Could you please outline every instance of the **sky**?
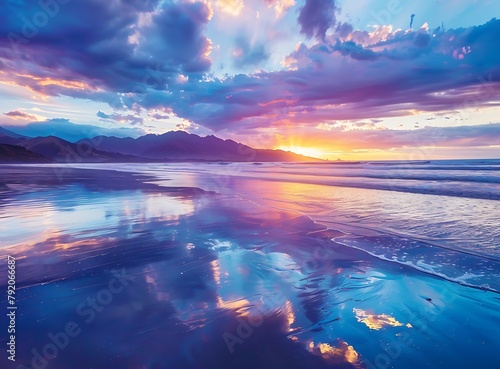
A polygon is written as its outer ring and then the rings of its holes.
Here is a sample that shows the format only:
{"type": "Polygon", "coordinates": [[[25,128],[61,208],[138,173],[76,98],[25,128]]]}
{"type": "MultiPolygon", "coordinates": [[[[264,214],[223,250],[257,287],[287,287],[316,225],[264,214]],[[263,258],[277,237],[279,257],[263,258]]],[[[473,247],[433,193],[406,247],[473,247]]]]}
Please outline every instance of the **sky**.
{"type": "Polygon", "coordinates": [[[236,140],[257,148],[277,148],[331,160],[422,160],[456,158],[500,158],[500,19],[500,2],[496,0],[260,0],[39,0],[0,0],[0,126],[28,136],[56,135],[72,141],[101,134],[123,137],[178,130],[236,140]]]}

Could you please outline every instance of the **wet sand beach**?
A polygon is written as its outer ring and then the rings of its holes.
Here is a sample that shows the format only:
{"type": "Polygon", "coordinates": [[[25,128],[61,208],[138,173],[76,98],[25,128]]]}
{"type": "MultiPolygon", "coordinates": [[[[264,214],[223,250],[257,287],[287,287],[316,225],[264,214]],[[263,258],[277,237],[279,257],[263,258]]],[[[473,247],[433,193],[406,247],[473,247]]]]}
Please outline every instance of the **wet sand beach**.
{"type": "MultiPolygon", "coordinates": [[[[257,185],[241,176],[247,168],[218,179],[217,186],[201,173],[207,166],[193,170],[174,167],[167,169],[122,167],[119,171],[97,166],[78,168],[50,166],[2,166],[0,174],[0,230],[2,234],[1,260],[9,255],[16,258],[18,343],[16,365],[34,368],[390,368],[494,367],[498,361],[500,304],[495,275],[500,271],[493,241],[484,239],[483,255],[472,248],[464,252],[464,241],[454,248],[451,235],[444,244],[432,243],[430,233],[418,239],[374,228],[373,222],[349,219],[340,202],[319,212],[317,197],[331,196],[306,181],[278,191],[274,182],[257,185]],[[308,187],[310,197],[289,198],[308,187]]],[[[346,187],[328,187],[342,195],[346,187]]],[[[1,262],[0,273],[5,276],[7,263],[1,262]]]]}

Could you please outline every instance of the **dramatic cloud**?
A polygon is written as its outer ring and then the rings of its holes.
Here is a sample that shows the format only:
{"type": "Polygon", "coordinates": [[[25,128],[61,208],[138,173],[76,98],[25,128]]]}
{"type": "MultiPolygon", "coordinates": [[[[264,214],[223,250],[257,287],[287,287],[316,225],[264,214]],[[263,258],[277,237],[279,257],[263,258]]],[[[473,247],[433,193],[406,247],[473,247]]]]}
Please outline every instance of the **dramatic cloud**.
{"type": "Polygon", "coordinates": [[[36,2],[8,2],[0,17],[0,69],[3,78],[43,94],[55,96],[60,94],[106,100],[103,91],[130,92],[143,92],[149,87],[156,88],[166,85],[179,74],[201,73],[209,70],[211,42],[202,32],[212,13],[204,2],[146,2],[123,0],[108,2],[90,0],[84,2],[74,1],[57,5],[57,9],[45,10],[36,2]]]}
{"type": "Polygon", "coordinates": [[[37,119],[34,115],[28,114],[21,111],[11,111],[3,114],[13,119],[21,119],[25,120],[36,121],[37,119]]]}
{"type": "MultiPolygon", "coordinates": [[[[339,6],[334,0],[308,0],[296,3],[292,0],[263,0],[253,3],[229,0],[180,0],[158,1],[118,0],[111,2],[89,0],[84,2],[72,1],[49,8],[43,7],[37,2],[4,1],[0,19],[0,89],[24,90],[38,102],[68,97],[108,104],[111,114],[102,105],[95,109],[103,123],[151,126],[155,121],[173,118],[171,122],[162,122],[156,127],[194,124],[217,133],[247,137],[255,132],[273,137],[284,132],[297,132],[315,137],[318,125],[334,126],[333,135],[336,121],[355,121],[361,133],[349,133],[354,141],[363,134],[366,140],[377,140],[378,128],[367,119],[388,119],[392,117],[408,117],[426,112],[463,112],[469,109],[494,108],[500,104],[500,53],[497,46],[500,35],[500,20],[493,19],[483,25],[455,29],[431,28],[426,24],[419,29],[396,30],[389,24],[361,30],[343,20],[338,22],[339,6]],[[223,74],[220,69],[211,69],[211,59],[225,54],[224,64],[236,74],[223,74]],[[227,31],[224,21],[237,26],[231,34],[213,41],[208,36],[227,31]],[[214,26],[206,27],[211,18],[218,20],[214,26]],[[281,44],[276,39],[293,39],[281,44]]],[[[14,111],[5,115],[5,119],[23,118],[14,111]]]]}
{"type": "Polygon", "coordinates": [[[301,32],[309,38],[315,37],[321,40],[324,40],[326,32],[328,29],[336,24],[336,13],[338,10],[335,0],[306,0],[305,4],[301,10],[298,19],[298,21],[301,27],[301,32]]]}
{"type": "Polygon", "coordinates": [[[50,119],[43,122],[31,123],[24,126],[12,126],[4,125],[5,128],[15,133],[30,137],[47,136],[56,136],[71,142],[75,142],[84,138],[90,138],[101,135],[121,137],[133,137],[135,138],[145,134],[144,130],[137,128],[127,128],[123,127],[119,128],[107,128],[90,125],[76,124],[70,122],[66,119],[54,118],[56,119],[50,119]]]}
{"type": "Polygon", "coordinates": [[[378,29],[367,35],[366,44],[354,43],[348,35],[347,40],[328,38],[326,43],[316,44],[309,48],[302,44],[287,58],[289,71],[263,72],[252,75],[239,75],[222,80],[212,80],[182,87],[181,99],[158,93],[149,94],[140,101],[144,106],[153,107],[163,104],[170,105],[177,115],[214,129],[239,130],[248,127],[266,127],[304,123],[316,124],[336,120],[378,118],[410,115],[420,111],[436,112],[444,110],[459,110],[497,105],[500,87],[500,54],[494,46],[500,36],[500,21],[493,20],[484,25],[465,29],[430,32],[424,29],[413,31],[382,32],[382,37],[378,29]]]}

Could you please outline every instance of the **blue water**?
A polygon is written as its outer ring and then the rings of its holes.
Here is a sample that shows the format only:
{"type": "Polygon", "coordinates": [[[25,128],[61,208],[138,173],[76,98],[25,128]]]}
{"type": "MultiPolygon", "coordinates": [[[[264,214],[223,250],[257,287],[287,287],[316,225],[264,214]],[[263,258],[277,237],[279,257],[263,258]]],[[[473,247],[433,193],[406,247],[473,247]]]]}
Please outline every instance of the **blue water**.
{"type": "Polygon", "coordinates": [[[498,365],[500,342],[500,254],[499,239],[500,161],[465,161],[307,164],[247,163],[0,166],[1,305],[5,307],[6,255],[17,257],[17,332],[16,363],[5,360],[6,367],[95,368],[365,368],[489,368],[498,365]],[[60,337],[55,357],[51,351],[52,337],[60,337]]]}

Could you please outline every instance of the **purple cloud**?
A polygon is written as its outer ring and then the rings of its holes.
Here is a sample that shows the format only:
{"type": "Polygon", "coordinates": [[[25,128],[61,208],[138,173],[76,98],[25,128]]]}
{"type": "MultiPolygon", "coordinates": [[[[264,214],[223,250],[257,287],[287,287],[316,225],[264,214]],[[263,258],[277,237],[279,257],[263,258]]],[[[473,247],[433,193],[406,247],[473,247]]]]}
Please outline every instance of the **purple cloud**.
{"type": "MultiPolygon", "coordinates": [[[[333,34],[326,36],[326,29],[335,27],[336,2],[332,1],[306,2],[299,15],[299,22],[305,35],[320,37],[324,41],[308,47],[302,43],[283,60],[287,70],[240,75],[219,79],[208,73],[210,65],[210,42],[204,34],[210,15],[209,7],[203,2],[149,2],[145,5],[136,1],[121,0],[112,6],[105,2],[90,0],[84,3],[70,2],[26,44],[18,45],[26,50],[23,56],[13,53],[8,35],[10,31],[22,35],[22,16],[30,17],[39,8],[31,3],[23,7],[8,3],[5,22],[0,22],[0,71],[4,72],[4,78],[41,94],[56,96],[62,95],[108,103],[115,110],[167,109],[175,115],[215,131],[240,132],[251,129],[305,124],[314,125],[324,122],[405,116],[417,111],[439,112],[495,104],[500,88],[500,53],[496,47],[500,34],[500,21],[495,19],[481,26],[456,29],[431,31],[426,29],[398,31],[382,26],[370,32],[354,30],[348,24],[337,25],[333,34]],[[151,13],[142,9],[155,9],[151,13]]],[[[253,63],[266,56],[266,46],[248,47],[241,63],[253,63]]]]}
{"type": "Polygon", "coordinates": [[[336,4],[336,0],[306,0],[305,4],[300,11],[298,21],[301,27],[301,33],[305,35],[309,38],[315,37],[320,40],[324,40],[326,32],[329,28],[335,26],[336,22],[336,13],[339,9],[336,4]]]}
{"type": "Polygon", "coordinates": [[[4,113],[4,115],[14,119],[22,119],[27,120],[36,121],[37,119],[34,115],[28,114],[21,111],[14,110],[6,113],[4,113]]]}
{"type": "Polygon", "coordinates": [[[442,31],[435,33],[422,30],[392,33],[384,40],[365,45],[349,41],[327,38],[326,42],[308,47],[301,45],[286,60],[290,61],[290,71],[263,72],[252,75],[239,75],[223,80],[216,80],[183,87],[180,99],[157,92],[144,97],[142,103],[147,107],[169,106],[180,116],[216,130],[238,130],[247,127],[269,127],[292,122],[316,124],[325,121],[376,118],[410,115],[414,111],[435,112],[445,110],[458,110],[495,104],[500,88],[500,53],[494,45],[500,36],[500,20],[493,20],[483,25],[471,28],[442,31]],[[427,44],[415,44],[415,38],[422,33],[430,35],[427,44]]]}
{"type": "Polygon", "coordinates": [[[149,116],[154,119],[157,120],[169,120],[171,116],[162,114],[154,113],[156,114],[150,114],[149,116]]]}
{"type": "Polygon", "coordinates": [[[96,115],[103,120],[108,121],[112,121],[122,123],[127,123],[131,125],[135,125],[137,124],[142,125],[144,120],[143,118],[135,116],[131,114],[119,114],[117,113],[107,114],[103,112],[99,111],[96,115]]]}
{"type": "Polygon", "coordinates": [[[0,24],[0,55],[2,59],[0,70],[8,72],[16,83],[46,95],[56,96],[60,94],[80,97],[83,91],[88,95],[92,95],[94,100],[103,99],[98,91],[131,92],[145,92],[147,88],[163,88],[179,74],[202,73],[210,68],[210,42],[203,32],[210,15],[209,7],[203,2],[168,2],[128,0],[119,0],[111,3],[93,0],[82,2],[74,1],[59,5],[58,10],[43,27],[37,27],[33,18],[41,9],[37,2],[18,3],[10,2],[5,6],[0,24]]]}

